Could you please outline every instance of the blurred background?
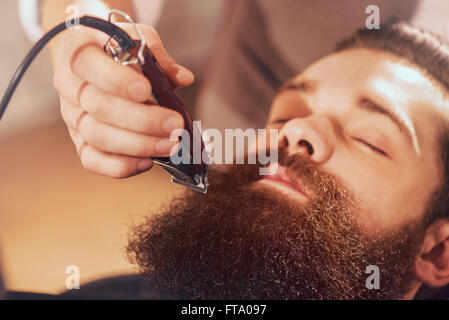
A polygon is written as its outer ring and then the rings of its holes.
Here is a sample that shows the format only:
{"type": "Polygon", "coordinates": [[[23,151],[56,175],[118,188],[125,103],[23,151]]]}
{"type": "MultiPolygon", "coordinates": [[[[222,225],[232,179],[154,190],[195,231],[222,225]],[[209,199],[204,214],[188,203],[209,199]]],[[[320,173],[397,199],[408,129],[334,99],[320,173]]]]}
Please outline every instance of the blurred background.
{"type": "MultiPolygon", "coordinates": [[[[168,174],[156,167],[151,172],[123,180],[116,180],[91,174],[83,169],[59,112],[59,100],[52,84],[52,68],[48,53],[45,49],[33,63],[20,84],[0,125],[0,260],[6,287],[11,290],[56,293],[65,290],[66,266],[79,265],[81,273],[81,284],[104,277],[137,272],[127,262],[124,253],[129,224],[139,219],[150,210],[169,199],[182,188],[170,183],[168,174]]],[[[197,78],[191,87],[180,90],[181,97],[194,114],[194,119],[204,120],[205,127],[232,128],[263,127],[272,99],[280,85],[315,60],[333,51],[335,43],[364,25],[366,17],[365,8],[373,3],[380,7],[381,22],[393,17],[404,19],[449,38],[449,0],[312,0],[165,0],[156,27],[167,49],[177,61],[191,69],[197,78]]],[[[32,44],[25,34],[19,19],[17,0],[0,1],[0,39],[2,46],[0,53],[0,94],[4,92],[11,77],[32,44]]]]}

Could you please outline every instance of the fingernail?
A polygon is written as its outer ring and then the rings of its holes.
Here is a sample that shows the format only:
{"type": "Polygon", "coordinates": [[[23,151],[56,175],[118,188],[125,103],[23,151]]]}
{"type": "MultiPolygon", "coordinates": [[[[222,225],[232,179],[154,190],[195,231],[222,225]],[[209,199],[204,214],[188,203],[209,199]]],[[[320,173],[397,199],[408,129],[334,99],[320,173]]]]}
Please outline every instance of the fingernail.
{"type": "Polygon", "coordinates": [[[132,83],[128,88],[128,91],[131,97],[139,101],[143,101],[149,98],[148,95],[148,86],[143,82],[140,81],[132,83]]]}
{"type": "Polygon", "coordinates": [[[152,163],[153,162],[149,159],[143,159],[139,161],[137,165],[137,170],[139,171],[143,171],[149,169],[152,163]]]}
{"type": "Polygon", "coordinates": [[[163,128],[167,134],[171,134],[173,130],[178,129],[182,129],[183,125],[183,122],[180,116],[174,115],[172,115],[163,122],[163,128]]]}
{"type": "Polygon", "coordinates": [[[178,67],[178,72],[176,76],[177,80],[184,83],[193,81],[194,77],[194,74],[188,69],[178,64],[176,64],[177,69],[178,67]]]}
{"type": "Polygon", "coordinates": [[[160,139],[156,144],[156,150],[158,153],[166,155],[167,154],[171,154],[171,151],[174,146],[179,142],[177,141],[173,141],[169,139],[160,139]]]}

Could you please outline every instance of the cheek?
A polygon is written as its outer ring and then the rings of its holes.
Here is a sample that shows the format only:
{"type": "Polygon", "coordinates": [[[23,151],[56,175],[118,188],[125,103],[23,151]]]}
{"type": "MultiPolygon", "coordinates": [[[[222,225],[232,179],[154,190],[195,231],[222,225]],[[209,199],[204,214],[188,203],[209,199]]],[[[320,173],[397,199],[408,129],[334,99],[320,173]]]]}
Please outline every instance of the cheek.
{"type": "Polygon", "coordinates": [[[386,181],[370,174],[365,174],[362,179],[356,179],[359,181],[353,181],[358,185],[354,186],[357,197],[358,206],[360,209],[358,219],[366,234],[376,233],[397,226],[401,225],[405,222],[404,211],[410,211],[404,208],[404,203],[403,199],[398,191],[400,186],[393,181],[386,181]]]}
{"type": "Polygon", "coordinates": [[[323,169],[330,173],[334,173],[335,178],[353,195],[358,210],[356,219],[364,232],[369,235],[370,234],[396,229],[413,220],[421,218],[429,195],[431,191],[427,183],[420,182],[418,178],[398,169],[396,175],[386,175],[380,176],[378,171],[364,165],[353,157],[340,157],[334,156],[332,163],[328,163],[323,169]]]}
{"type": "Polygon", "coordinates": [[[421,220],[426,207],[427,201],[434,188],[424,181],[420,181],[404,174],[403,178],[395,177],[381,177],[373,171],[369,172],[365,169],[363,170],[353,167],[352,173],[348,180],[355,196],[357,205],[360,210],[357,217],[361,227],[368,234],[376,233],[381,231],[394,230],[402,227],[409,222],[421,220]]]}

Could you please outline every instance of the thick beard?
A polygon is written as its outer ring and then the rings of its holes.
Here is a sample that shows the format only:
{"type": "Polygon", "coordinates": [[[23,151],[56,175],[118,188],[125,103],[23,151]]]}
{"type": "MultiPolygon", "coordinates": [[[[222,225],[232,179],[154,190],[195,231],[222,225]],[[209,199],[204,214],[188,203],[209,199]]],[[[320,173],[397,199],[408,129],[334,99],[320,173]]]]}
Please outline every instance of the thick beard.
{"type": "Polygon", "coordinates": [[[301,203],[254,182],[261,178],[258,173],[259,167],[255,165],[235,165],[225,172],[211,170],[209,174],[211,185],[209,192],[205,195],[194,192],[188,192],[174,199],[157,213],[149,215],[144,223],[132,228],[127,251],[130,261],[138,265],[142,273],[161,294],[161,298],[188,299],[391,299],[402,298],[410,289],[412,264],[417,254],[424,235],[422,223],[412,223],[398,230],[369,237],[364,236],[357,224],[357,210],[348,191],[339,187],[333,178],[310,165],[299,156],[287,156],[281,152],[279,162],[297,174],[314,195],[310,201],[301,203]],[[370,275],[365,271],[369,265],[376,265],[380,271],[380,288],[368,290],[365,282],[370,275]]]}

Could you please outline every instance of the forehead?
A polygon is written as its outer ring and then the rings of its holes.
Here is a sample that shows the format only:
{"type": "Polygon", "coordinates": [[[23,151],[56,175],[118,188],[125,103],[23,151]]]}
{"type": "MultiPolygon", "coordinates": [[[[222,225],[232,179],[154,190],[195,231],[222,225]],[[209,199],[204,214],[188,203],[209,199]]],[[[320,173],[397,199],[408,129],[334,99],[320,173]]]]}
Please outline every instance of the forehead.
{"type": "Polygon", "coordinates": [[[418,139],[422,142],[432,142],[423,137],[439,128],[449,125],[449,101],[447,92],[442,85],[428,75],[417,66],[405,59],[383,51],[363,48],[355,48],[332,54],[321,59],[310,66],[297,76],[297,80],[306,80],[316,84],[316,94],[326,100],[330,97],[351,99],[359,95],[369,95],[386,104],[395,106],[410,118],[416,128],[418,139]]]}
{"type": "Polygon", "coordinates": [[[448,118],[449,102],[446,91],[441,84],[434,80],[418,67],[405,59],[383,51],[363,48],[355,48],[329,55],[317,61],[302,72],[298,77],[317,81],[323,86],[348,89],[354,91],[370,89],[375,92],[379,91],[388,98],[408,102],[416,102],[407,106],[411,108],[422,103],[426,103],[426,111],[431,111],[439,112],[441,116],[448,118]]]}

